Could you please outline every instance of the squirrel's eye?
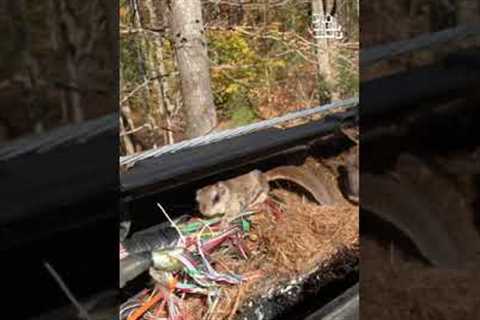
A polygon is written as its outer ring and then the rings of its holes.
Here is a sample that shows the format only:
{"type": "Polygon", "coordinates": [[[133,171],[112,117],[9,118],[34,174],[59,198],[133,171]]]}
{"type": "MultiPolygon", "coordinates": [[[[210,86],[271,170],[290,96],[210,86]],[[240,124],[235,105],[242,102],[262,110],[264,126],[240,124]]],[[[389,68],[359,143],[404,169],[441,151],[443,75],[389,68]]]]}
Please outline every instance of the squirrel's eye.
{"type": "Polygon", "coordinates": [[[220,198],[219,194],[216,194],[213,199],[214,204],[215,203],[219,203],[217,202],[221,199],[220,198]]]}

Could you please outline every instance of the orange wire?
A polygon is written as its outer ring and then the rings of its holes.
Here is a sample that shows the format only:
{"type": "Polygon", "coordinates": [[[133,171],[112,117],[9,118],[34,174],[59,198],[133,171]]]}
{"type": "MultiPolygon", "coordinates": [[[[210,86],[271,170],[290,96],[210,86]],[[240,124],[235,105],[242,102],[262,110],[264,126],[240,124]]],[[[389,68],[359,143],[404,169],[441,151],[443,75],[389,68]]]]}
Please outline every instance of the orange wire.
{"type": "Polygon", "coordinates": [[[148,300],[137,309],[129,316],[127,320],[137,320],[141,318],[151,307],[160,301],[163,297],[163,296],[160,292],[156,295],[148,300]]]}

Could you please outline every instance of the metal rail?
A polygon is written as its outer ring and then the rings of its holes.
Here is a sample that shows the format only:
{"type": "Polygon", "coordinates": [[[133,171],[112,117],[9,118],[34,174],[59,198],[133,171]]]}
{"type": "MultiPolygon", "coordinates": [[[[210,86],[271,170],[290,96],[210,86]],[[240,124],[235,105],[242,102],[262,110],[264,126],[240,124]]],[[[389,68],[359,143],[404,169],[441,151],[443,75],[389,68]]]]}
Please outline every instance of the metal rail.
{"type": "Polygon", "coordinates": [[[184,141],[175,144],[163,146],[158,148],[149,150],[141,153],[121,158],[120,163],[121,165],[132,166],[138,161],[159,157],[163,155],[180,151],[186,149],[205,145],[224,140],[226,140],[244,135],[261,130],[271,128],[277,125],[290,121],[330,111],[339,108],[352,108],[357,106],[359,101],[358,97],[354,97],[346,100],[332,102],[332,103],[316,107],[293,112],[284,115],[238,128],[212,133],[207,135],[184,141]]]}
{"type": "Polygon", "coordinates": [[[61,146],[74,143],[82,143],[91,139],[92,137],[100,135],[106,132],[114,131],[118,130],[118,113],[114,113],[96,119],[77,124],[72,124],[60,127],[44,134],[24,137],[10,143],[0,148],[0,161],[5,161],[29,153],[43,153],[61,146]]]}
{"type": "Polygon", "coordinates": [[[420,35],[412,39],[403,40],[361,50],[360,55],[360,66],[365,67],[394,56],[443,44],[447,42],[461,40],[473,36],[480,36],[480,24],[472,25],[460,26],[453,28],[444,30],[437,32],[420,35]]]}

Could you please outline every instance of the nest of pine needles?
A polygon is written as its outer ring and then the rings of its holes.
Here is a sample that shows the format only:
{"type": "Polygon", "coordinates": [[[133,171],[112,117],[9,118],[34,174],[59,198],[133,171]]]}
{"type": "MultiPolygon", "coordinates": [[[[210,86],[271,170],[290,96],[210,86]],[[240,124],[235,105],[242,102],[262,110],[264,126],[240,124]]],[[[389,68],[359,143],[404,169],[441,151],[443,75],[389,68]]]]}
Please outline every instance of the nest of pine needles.
{"type": "Polygon", "coordinates": [[[248,302],[274,291],[283,284],[301,276],[313,272],[343,249],[358,249],[359,243],[359,220],[358,207],[347,202],[332,206],[320,206],[303,198],[295,193],[280,189],[273,192],[285,202],[284,213],[277,217],[269,212],[261,212],[251,216],[251,228],[246,238],[246,245],[249,255],[248,259],[243,259],[229,251],[219,251],[211,255],[212,263],[218,271],[246,275],[254,275],[249,281],[237,286],[226,285],[221,287],[221,294],[214,308],[208,308],[204,300],[195,296],[186,297],[185,301],[190,315],[194,319],[208,319],[212,320],[227,319],[234,319],[242,310],[248,302]]]}

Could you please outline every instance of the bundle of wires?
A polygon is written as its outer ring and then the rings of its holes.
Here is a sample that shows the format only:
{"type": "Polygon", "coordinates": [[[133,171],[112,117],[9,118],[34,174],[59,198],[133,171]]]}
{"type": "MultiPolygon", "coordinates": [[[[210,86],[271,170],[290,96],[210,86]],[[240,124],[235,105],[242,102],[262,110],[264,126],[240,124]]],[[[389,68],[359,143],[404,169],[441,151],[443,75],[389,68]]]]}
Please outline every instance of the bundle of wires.
{"type": "Polygon", "coordinates": [[[152,319],[159,320],[178,320],[187,319],[187,315],[185,313],[186,309],[183,304],[183,301],[170,291],[160,286],[156,286],[153,290],[150,291],[146,289],[139,294],[129,300],[120,307],[120,320],[135,320],[144,319],[148,320],[152,319]]]}
{"type": "Polygon", "coordinates": [[[150,291],[145,290],[122,305],[120,312],[120,320],[164,319],[173,320],[182,320],[187,318],[187,312],[183,300],[186,294],[199,294],[206,295],[210,313],[218,303],[221,285],[238,285],[245,281],[245,277],[241,275],[221,273],[215,270],[210,261],[210,256],[215,250],[222,248],[229,250],[234,246],[243,258],[247,258],[246,251],[242,243],[244,235],[250,230],[250,222],[246,217],[254,212],[247,212],[232,220],[227,223],[221,223],[221,219],[215,218],[206,220],[194,218],[182,224],[174,225],[181,239],[177,248],[167,250],[153,251],[152,256],[157,256],[150,271],[152,277],[156,283],[155,288],[150,291]],[[226,247],[225,243],[232,244],[226,247]]]}

